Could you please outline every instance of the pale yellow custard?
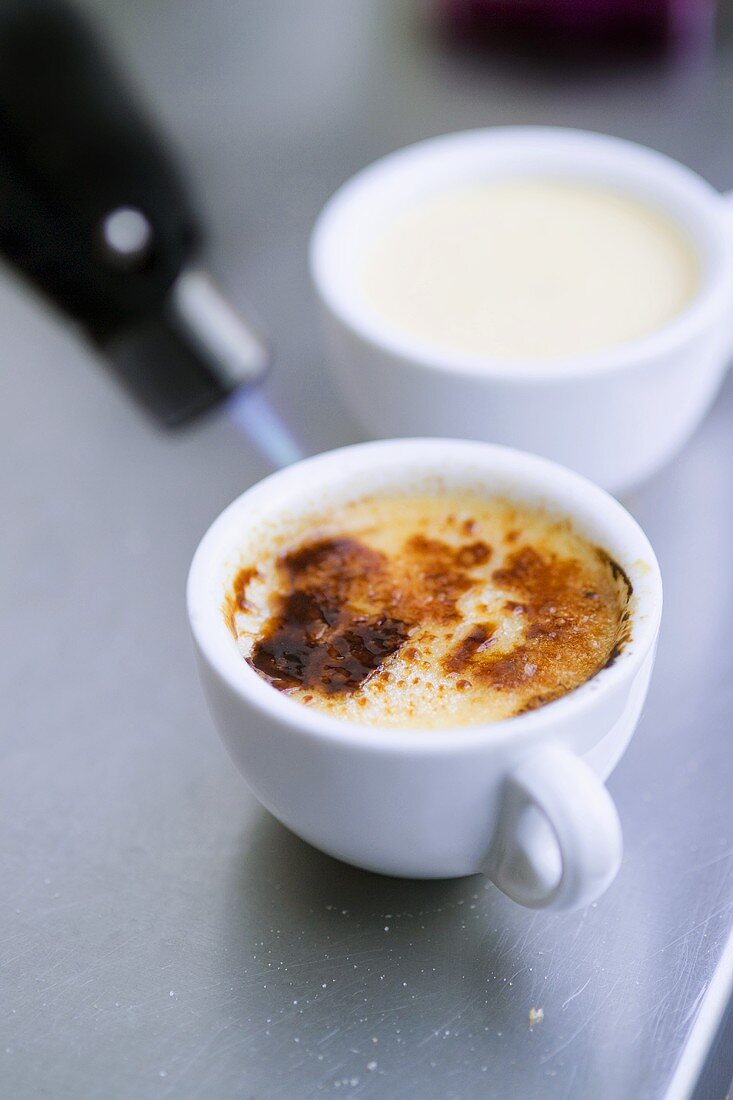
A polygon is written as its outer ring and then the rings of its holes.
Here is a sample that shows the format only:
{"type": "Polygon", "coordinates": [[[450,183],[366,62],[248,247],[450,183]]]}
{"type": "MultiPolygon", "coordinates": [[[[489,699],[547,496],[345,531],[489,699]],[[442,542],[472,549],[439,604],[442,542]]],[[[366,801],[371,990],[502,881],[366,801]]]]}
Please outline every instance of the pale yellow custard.
{"type": "Polygon", "coordinates": [[[584,183],[549,179],[514,179],[452,187],[407,206],[375,235],[363,258],[359,283],[365,304],[398,335],[414,339],[441,352],[500,359],[542,359],[593,354],[648,335],[678,316],[696,294],[700,283],[700,265],[693,244],[684,231],[660,209],[622,193],[584,183]]]}

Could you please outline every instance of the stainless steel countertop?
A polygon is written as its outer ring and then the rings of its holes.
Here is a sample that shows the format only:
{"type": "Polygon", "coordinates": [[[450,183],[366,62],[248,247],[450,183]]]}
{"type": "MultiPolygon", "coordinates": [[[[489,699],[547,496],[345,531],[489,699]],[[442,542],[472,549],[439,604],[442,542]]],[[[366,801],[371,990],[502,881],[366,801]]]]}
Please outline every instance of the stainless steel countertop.
{"type": "MultiPolygon", "coordinates": [[[[5,279],[0,287],[2,509],[2,765],[0,773],[3,999],[0,1094],[17,1099],[85,1100],[232,1097],[287,1100],[325,1095],[394,1098],[542,1097],[551,1100],[681,1100],[689,1090],[729,991],[733,957],[722,957],[733,923],[733,664],[730,544],[733,533],[733,386],[729,382],[707,423],[678,461],[627,502],[657,548],[666,581],[666,613],[655,679],[641,727],[610,783],[623,820],[626,852],[620,876],[603,900],[580,914],[550,916],[522,911],[479,878],[431,884],[382,879],[339,865],[291,836],[256,804],[218,743],[198,687],[182,599],[187,566],[200,534],[223,505],[269,470],[270,460],[247,439],[238,416],[221,414],[178,436],[160,434],[133,408],[91,354],[5,279]],[[527,1012],[542,1006],[545,1020],[530,1030],[527,1012]]],[[[404,4],[329,0],[91,3],[179,144],[211,226],[210,263],[236,301],[252,300],[276,340],[279,360],[266,388],[310,453],[361,438],[324,375],[304,257],[309,227],[320,205],[346,176],[382,152],[434,132],[500,122],[555,122],[604,130],[647,142],[689,163],[721,187],[733,186],[733,47],[687,65],[586,70],[519,68],[498,56],[469,60],[441,51],[404,4]]]]}

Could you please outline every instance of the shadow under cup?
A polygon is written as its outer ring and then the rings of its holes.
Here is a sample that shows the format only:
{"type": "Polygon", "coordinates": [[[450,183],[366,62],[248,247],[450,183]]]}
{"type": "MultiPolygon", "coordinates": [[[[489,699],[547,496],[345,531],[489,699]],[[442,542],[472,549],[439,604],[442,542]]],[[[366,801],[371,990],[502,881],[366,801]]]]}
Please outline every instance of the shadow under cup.
{"type": "Polygon", "coordinates": [[[594,899],[612,879],[620,859],[620,833],[615,808],[602,782],[622,753],[638,719],[652,666],[661,612],[661,582],[655,556],[643,532],[619,503],[583,478],[535,456],[478,443],[443,440],[399,440],[364,444],[321,455],[276,473],[243,494],[213,523],[197,550],[189,574],[188,607],[203,682],[211,711],[231,756],[262,804],[296,834],[329,854],[363,868],[392,875],[421,878],[455,877],[485,870],[506,893],[527,905],[569,907],[594,899]],[[401,729],[356,725],[295,702],[263,680],[243,659],[221,609],[250,534],[265,524],[338,509],[339,503],[382,492],[469,490],[571,518],[578,533],[608,552],[628,574],[632,584],[631,637],[615,662],[572,692],[532,712],[490,724],[437,730],[401,729]],[[528,843],[521,824],[528,806],[541,821],[541,843],[528,843]],[[547,866],[560,867],[559,881],[548,882],[547,866]]]}

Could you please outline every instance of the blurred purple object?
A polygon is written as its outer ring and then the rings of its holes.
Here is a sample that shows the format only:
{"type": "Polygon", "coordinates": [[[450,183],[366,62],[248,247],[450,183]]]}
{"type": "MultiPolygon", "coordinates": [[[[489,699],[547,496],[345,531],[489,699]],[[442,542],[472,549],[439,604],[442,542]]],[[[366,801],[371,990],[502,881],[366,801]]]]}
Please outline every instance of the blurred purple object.
{"type": "Polygon", "coordinates": [[[565,38],[583,38],[625,40],[632,44],[636,42],[683,43],[706,37],[713,31],[715,0],[438,0],[448,28],[462,36],[485,36],[493,29],[527,31],[555,31],[565,38]]]}

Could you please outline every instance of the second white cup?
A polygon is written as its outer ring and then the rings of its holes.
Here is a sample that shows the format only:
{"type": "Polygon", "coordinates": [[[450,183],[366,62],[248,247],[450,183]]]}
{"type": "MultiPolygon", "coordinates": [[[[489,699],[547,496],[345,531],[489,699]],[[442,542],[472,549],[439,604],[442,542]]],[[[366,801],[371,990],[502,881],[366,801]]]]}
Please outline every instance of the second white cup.
{"type": "Polygon", "coordinates": [[[733,342],[733,228],[729,200],[684,166],[645,147],[604,135],[562,129],[525,127],[480,130],[431,139],[383,158],[347,182],[328,203],[315,226],[310,249],[311,273],[321,305],[333,372],[351,408],[373,436],[438,435],[497,442],[532,451],[561,462],[618,494],[644,480],[670,459],[693,432],[714,399],[725,372],[733,342]],[[391,331],[365,303],[358,282],[366,247],[395,214],[441,189],[461,184],[521,177],[555,178],[598,185],[636,198],[661,210],[685,231],[698,255],[702,276],[696,297],[672,321],[645,337],[600,353],[541,361],[488,359],[439,352],[391,331]]]}

